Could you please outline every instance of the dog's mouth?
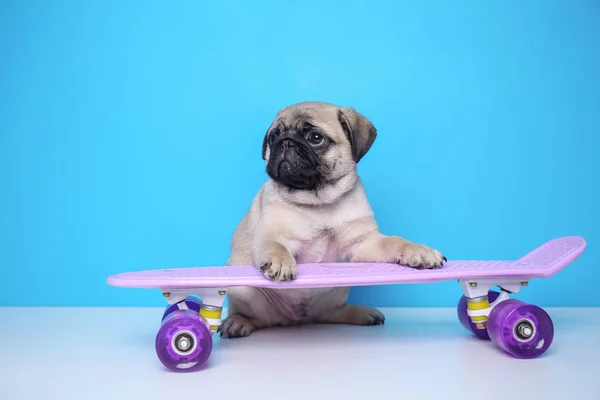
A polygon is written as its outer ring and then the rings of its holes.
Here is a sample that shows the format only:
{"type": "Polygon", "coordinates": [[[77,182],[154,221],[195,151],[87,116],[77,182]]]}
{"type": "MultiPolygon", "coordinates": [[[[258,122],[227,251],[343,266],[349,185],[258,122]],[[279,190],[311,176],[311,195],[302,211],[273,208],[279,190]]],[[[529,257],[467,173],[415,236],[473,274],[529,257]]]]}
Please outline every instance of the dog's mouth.
{"type": "Polygon", "coordinates": [[[280,162],[277,168],[277,175],[280,176],[290,175],[294,175],[294,169],[289,161],[288,161],[284,160],[280,162]]]}
{"type": "Polygon", "coordinates": [[[311,190],[316,188],[321,180],[321,176],[318,170],[319,161],[315,153],[301,144],[289,139],[285,139],[272,148],[272,152],[266,170],[268,175],[275,181],[293,189],[302,190],[311,190]]]}

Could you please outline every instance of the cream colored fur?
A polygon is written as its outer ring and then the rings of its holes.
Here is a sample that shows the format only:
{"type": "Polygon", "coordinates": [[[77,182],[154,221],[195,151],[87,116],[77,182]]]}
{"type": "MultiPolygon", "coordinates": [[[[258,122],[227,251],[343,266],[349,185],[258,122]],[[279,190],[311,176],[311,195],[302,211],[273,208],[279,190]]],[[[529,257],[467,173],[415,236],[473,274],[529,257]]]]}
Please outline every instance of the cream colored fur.
{"type": "MultiPolygon", "coordinates": [[[[435,268],[441,265],[445,258],[440,252],[422,244],[417,244],[397,236],[390,236],[380,233],[361,180],[358,176],[352,154],[352,146],[335,116],[341,109],[358,130],[371,123],[353,110],[324,103],[301,103],[281,110],[274,122],[283,121],[291,123],[299,118],[309,118],[313,124],[317,124],[337,143],[323,157],[324,164],[335,166],[329,172],[337,178],[334,184],[311,191],[291,191],[271,179],[267,180],[254,199],[248,212],[240,222],[233,235],[228,265],[242,265],[251,264],[263,270],[266,278],[277,281],[294,279],[298,263],[334,262],[377,262],[398,263],[420,268],[435,268]],[[363,125],[356,123],[360,118],[363,125]]],[[[346,304],[349,288],[287,289],[265,289],[249,287],[231,287],[228,292],[229,314],[220,329],[221,337],[244,337],[258,329],[312,322],[365,325],[382,324],[386,318],[379,310],[366,306],[346,304]]],[[[269,161],[269,149],[265,155],[265,163],[269,161]]]]}

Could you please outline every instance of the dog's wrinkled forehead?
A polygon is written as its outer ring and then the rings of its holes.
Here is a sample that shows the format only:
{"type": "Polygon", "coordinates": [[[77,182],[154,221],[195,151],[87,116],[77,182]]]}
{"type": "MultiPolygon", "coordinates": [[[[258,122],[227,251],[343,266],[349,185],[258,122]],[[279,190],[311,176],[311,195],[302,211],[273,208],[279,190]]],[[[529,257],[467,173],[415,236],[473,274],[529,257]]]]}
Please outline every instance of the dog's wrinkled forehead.
{"type": "Polygon", "coordinates": [[[282,109],[277,115],[273,125],[285,129],[304,130],[307,125],[321,128],[326,131],[329,135],[342,135],[341,127],[339,123],[338,114],[339,107],[326,103],[308,102],[306,103],[301,103],[282,109]]]}

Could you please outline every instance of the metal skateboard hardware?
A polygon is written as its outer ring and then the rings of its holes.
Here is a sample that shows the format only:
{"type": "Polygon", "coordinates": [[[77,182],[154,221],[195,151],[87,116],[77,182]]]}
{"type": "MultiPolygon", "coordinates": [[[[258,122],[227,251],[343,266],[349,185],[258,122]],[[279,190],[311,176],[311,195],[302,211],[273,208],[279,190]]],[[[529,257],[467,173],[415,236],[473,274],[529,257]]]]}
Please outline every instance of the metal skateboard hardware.
{"type": "Polygon", "coordinates": [[[576,236],[566,236],[549,241],[517,260],[510,261],[477,260],[449,261],[440,268],[431,270],[420,270],[396,264],[376,263],[340,263],[298,264],[296,280],[277,283],[266,279],[260,270],[251,265],[204,267],[139,271],[112,275],[107,281],[109,285],[128,288],[160,289],[168,303],[155,342],[155,348],[159,359],[170,371],[199,371],[208,360],[212,350],[213,335],[222,323],[222,308],[228,288],[234,286],[245,286],[283,288],[306,288],[428,283],[457,279],[463,292],[457,307],[458,319],[465,328],[479,338],[491,341],[495,346],[516,358],[529,359],[539,357],[548,350],[554,338],[554,325],[549,315],[540,307],[510,298],[514,294],[518,294],[532,279],[550,277],[567,266],[583,253],[587,244],[583,238],[576,236]]]}

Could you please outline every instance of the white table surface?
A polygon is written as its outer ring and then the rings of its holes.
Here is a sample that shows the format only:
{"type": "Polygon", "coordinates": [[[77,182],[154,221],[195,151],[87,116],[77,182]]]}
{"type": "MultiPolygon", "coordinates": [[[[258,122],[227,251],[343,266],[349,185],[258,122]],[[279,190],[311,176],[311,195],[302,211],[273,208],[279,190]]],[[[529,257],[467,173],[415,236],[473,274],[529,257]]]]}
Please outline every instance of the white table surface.
{"type": "Polygon", "coordinates": [[[387,317],[385,326],[367,327],[341,326],[310,326],[259,331],[244,339],[217,339],[208,365],[203,371],[192,373],[173,373],[164,368],[155,355],[154,342],[163,308],[0,308],[0,400],[105,399],[218,399],[223,400],[278,399],[282,400],[305,399],[461,399],[600,400],[600,309],[547,309],[555,322],[555,339],[549,351],[540,359],[518,360],[506,355],[487,342],[473,338],[458,322],[454,309],[382,309],[387,317]]]}

